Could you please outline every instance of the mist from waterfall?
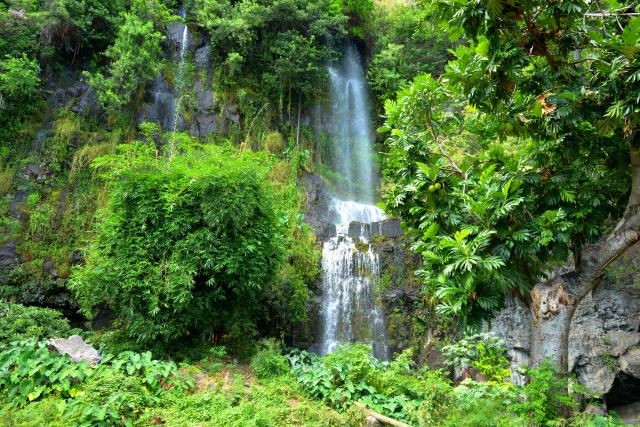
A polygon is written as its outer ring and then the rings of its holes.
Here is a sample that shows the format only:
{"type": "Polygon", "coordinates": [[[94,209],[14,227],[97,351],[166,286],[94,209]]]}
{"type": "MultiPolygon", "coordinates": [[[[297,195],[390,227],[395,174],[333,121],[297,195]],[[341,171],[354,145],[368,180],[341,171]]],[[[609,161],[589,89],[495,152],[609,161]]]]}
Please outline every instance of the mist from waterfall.
{"type": "Polygon", "coordinates": [[[374,136],[370,119],[368,88],[357,49],[352,45],[347,45],[340,66],[329,68],[331,105],[331,119],[329,131],[333,146],[331,166],[341,179],[337,183],[339,195],[345,199],[333,198],[330,210],[336,229],[336,235],[324,243],[322,255],[323,282],[322,287],[322,333],[320,345],[320,354],[331,353],[340,343],[363,342],[371,344],[374,355],[381,359],[388,359],[387,332],[382,308],[376,303],[375,286],[380,277],[379,255],[374,251],[370,241],[372,228],[381,231],[381,223],[385,218],[383,211],[374,204],[377,172],[373,154],[374,136]]]}
{"type": "Polygon", "coordinates": [[[354,45],[348,44],[339,67],[329,67],[331,108],[329,132],[333,145],[332,168],[343,178],[339,184],[339,191],[347,199],[354,199],[370,202],[374,201],[375,178],[377,174],[373,154],[373,143],[375,138],[370,117],[371,111],[369,99],[369,91],[359,53],[354,45]]]}

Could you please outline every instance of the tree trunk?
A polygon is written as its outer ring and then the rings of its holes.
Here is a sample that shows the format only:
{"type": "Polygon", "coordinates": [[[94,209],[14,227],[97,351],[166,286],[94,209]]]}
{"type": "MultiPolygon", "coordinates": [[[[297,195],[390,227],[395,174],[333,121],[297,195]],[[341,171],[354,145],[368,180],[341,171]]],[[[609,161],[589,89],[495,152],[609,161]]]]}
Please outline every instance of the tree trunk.
{"type": "Polygon", "coordinates": [[[548,358],[553,362],[558,364],[563,372],[568,372],[568,346],[571,320],[579,303],[598,286],[607,266],[640,240],[640,156],[634,144],[630,144],[631,190],[627,206],[623,216],[614,229],[606,238],[598,243],[585,247],[576,263],[576,267],[574,271],[560,275],[553,279],[535,286],[531,293],[532,333],[531,364],[536,367],[544,360],[548,358]]]}
{"type": "Polygon", "coordinates": [[[531,292],[532,328],[532,336],[531,361],[534,366],[538,366],[543,360],[549,358],[551,362],[558,364],[563,372],[568,371],[568,347],[569,331],[572,317],[579,302],[575,296],[569,292],[564,277],[560,276],[554,280],[536,285],[531,292]]]}

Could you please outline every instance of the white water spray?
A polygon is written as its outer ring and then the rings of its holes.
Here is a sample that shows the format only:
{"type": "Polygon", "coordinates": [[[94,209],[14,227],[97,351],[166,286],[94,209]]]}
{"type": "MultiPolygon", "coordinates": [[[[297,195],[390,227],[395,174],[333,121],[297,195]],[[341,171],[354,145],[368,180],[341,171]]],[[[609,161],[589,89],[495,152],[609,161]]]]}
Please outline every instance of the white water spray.
{"type": "Polygon", "coordinates": [[[371,344],[375,356],[382,359],[388,358],[387,336],[383,310],[375,303],[374,286],[380,275],[378,254],[374,252],[369,242],[370,232],[364,231],[385,219],[384,213],[374,205],[334,199],[332,209],[336,222],[337,235],[324,243],[322,257],[323,279],[323,332],[320,353],[325,354],[330,353],[341,343],[357,341],[371,344]]]}
{"type": "Polygon", "coordinates": [[[369,92],[357,49],[352,45],[348,45],[339,68],[329,67],[331,106],[331,121],[330,132],[334,145],[332,166],[343,178],[340,190],[347,198],[372,202],[374,198],[374,178],[377,174],[372,149],[374,137],[370,116],[369,92]]]}
{"type": "Polygon", "coordinates": [[[324,243],[322,257],[323,279],[322,327],[321,354],[331,353],[340,343],[359,341],[371,344],[375,356],[382,359],[389,358],[383,309],[375,301],[374,286],[380,275],[379,257],[370,244],[373,226],[379,235],[381,231],[380,221],[385,219],[384,213],[373,204],[376,172],[374,165],[372,149],[374,138],[369,117],[370,112],[367,86],[358,53],[354,46],[348,46],[340,66],[329,70],[331,93],[331,125],[329,129],[335,146],[332,167],[343,179],[339,186],[340,192],[352,200],[333,199],[331,210],[333,222],[336,226],[336,236],[324,243]]]}

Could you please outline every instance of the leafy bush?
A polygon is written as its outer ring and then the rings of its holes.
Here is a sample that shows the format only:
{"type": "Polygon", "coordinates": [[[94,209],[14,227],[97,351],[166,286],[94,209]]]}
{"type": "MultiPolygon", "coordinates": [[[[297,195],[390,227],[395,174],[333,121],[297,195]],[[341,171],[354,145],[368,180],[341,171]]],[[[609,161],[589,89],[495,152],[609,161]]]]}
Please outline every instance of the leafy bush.
{"type": "Polygon", "coordinates": [[[8,108],[12,110],[16,109],[16,105],[32,97],[38,92],[40,81],[38,75],[40,71],[40,67],[36,61],[28,58],[26,54],[22,54],[22,56],[16,58],[8,56],[3,60],[0,61],[0,110],[8,108]]]}
{"type": "Polygon", "coordinates": [[[251,366],[258,378],[271,378],[280,376],[289,372],[290,370],[290,365],[288,359],[280,354],[279,344],[273,340],[263,340],[261,343],[261,348],[258,352],[251,360],[251,366]]]}
{"type": "Polygon", "coordinates": [[[253,426],[268,427],[291,426],[305,426],[314,427],[355,425],[347,422],[346,418],[317,401],[305,397],[293,378],[287,375],[267,380],[249,389],[244,386],[245,379],[239,374],[239,389],[227,390],[223,389],[214,391],[209,390],[191,395],[169,393],[163,400],[163,407],[158,409],[153,415],[170,425],[192,425],[240,427],[253,426]]]}
{"type": "Polygon", "coordinates": [[[10,341],[18,341],[32,338],[36,340],[40,340],[45,338],[62,337],[67,337],[80,331],[71,327],[68,322],[59,311],[46,308],[34,307],[29,307],[3,300],[0,300],[0,348],[10,341]]]}
{"type": "Polygon", "coordinates": [[[388,416],[411,423],[417,423],[421,419],[435,420],[441,417],[451,400],[450,396],[452,388],[441,371],[415,370],[410,351],[399,355],[393,362],[380,362],[372,356],[370,346],[362,344],[339,346],[335,352],[323,358],[311,353],[295,351],[289,355],[295,376],[306,392],[340,410],[345,410],[355,402],[361,402],[370,408],[388,416]]]}
{"type": "Polygon", "coordinates": [[[113,369],[100,369],[82,385],[81,405],[92,408],[96,419],[111,424],[118,424],[123,419],[136,419],[143,410],[157,400],[145,385],[144,378],[137,375],[131,375],[122,371],[113,369]]]}
{"type": "MultiPolygon", "coordinates": [[[[477,382],[467,379],[454,388],[452,393],[449,397],[449,405],[446,411],[440,414],[442,417],[439,421],[442,426],[510,426],[522,426],[527,425],[522,419],[513,415],[508,409],[509,405],[515,402],[518,397],[518,388],[509,383],[499,382],[477,382]]],[[[433,419],[428,412],[423,414],[422,420],[433,419]]]]}
{"type": "Polygon", "coordinates": [[[106,55],[113,61],[109,68],[110,74],[106,77],[100,73],[88,74],[90,84],[96,89],[100,102],[109,112],[114,113],[130,101],[135,91],[142,87],[156,75],[159,67],[159,57],[161,50],[160,42],[163,38],[162,34],[154,29],[153,23],[133,14],[126,14],[122,25],[119,29],[115,43],[106,51],[106,55]]]}
{"type": "Polygon", "coordinates": [[[49,351],[45,343],[32,340],[11,343],[0,355],[0,399],[3,403],[0,413],[0,421],[12,422],[8,425],[39,425],[27,423],[29,419],[37,419],[46,415],[54,426],[58,419],[74,425],[129,425],[143,414],[145,408],[153,406],[164,392],[169,389],[184,393],[192,387],[191,381],[179,374],[175,363],[153,360],[150,353],[125,352],[116,356],[106,354],[98,365],[90,366],[84,362],[76,363],[68,356],[49,351]]]}
{"type": "MultiPolygon", "coordinates": [[[[525,370],[530,382],[521,389],[521,395],[519,401],[512,404],[508,409],[530,421],[533,425],[548,426],[554,425],[562,410],[577,408],[578,404],[575,397],[568,394],[568,380],[566,375],[562,375],[557,366],[545,360],[539,367],[525,370]]],[[[572,384],[574,392],[585,391],[578,384],[572,384]]]]}
{"type": "Polygon", "coordinates": [[[65,398],[74,397],[80,392],[76,385],[89,377],[90,369],[85,362],[72,363],[70,358],[55,352],[50,352],[45,343],[32,340],[12,342],[5,350],[0,353],[0,392],[3,396],[2,400],[13,406],[23,406],[29,402],[53,393],[65,398]]]}
{"type": "Polygon", "coordinates": [[[461,371],[467,368],[474,368],[481,374],[486,376],[488,380],[503,381],[510,375],[509,362],[504,355],[506,351],[506,347],[503,340],[489,333],[479,333],[481,334],[468,335],[459,340],[455,343],[443,347],[442,351],[446,358],[446,363],[461,371]]]}
{"type": "Polygon", "coordinates": [[[222,332],[240,339],[249,339],[255,327],[255,308],[262,286],[274,279],[284,251],[284,224],[277,219],[272,187],[266,181],[269,158],[220,147],[185,145],[175,149],[168,144],[173,157],[157,157],[154,143],[139,142],[120,147],[118,154],[99,159],[97,164],[107,170],[111,191],[109,203],[102,215],[96,242],[87,250],[86,264],[73,272],[70,285],[86,314],[93,317],[97,305],[104,302],[117,314],[127,335],[143,344],[169,344],[180,338],[193,337],[209,338],[215,332],[222,332]]]}

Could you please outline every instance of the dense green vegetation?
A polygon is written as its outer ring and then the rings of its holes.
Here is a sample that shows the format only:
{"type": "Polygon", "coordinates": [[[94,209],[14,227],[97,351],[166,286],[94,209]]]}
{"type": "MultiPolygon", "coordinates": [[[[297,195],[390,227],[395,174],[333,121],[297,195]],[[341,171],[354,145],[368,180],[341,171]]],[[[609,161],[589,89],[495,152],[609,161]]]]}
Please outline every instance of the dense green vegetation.
{"type": "Polygon", "coordinates": [[[451,21],[464,31],[470,42],[455,49],[455,57],[439,80],[427,75],[419,76],[386,105],[388,155],[385,159],[384,197],[388,208],[402,216],[418,237],[417,250],[423,255],[424,267],[421,273],[443,312],[471,321],[490,314],[501,302],[505,291],[516,288],[524,295],[550,265],[565,261],[571,253],[577,261],[585,244],[595,241],[614,225],[608,219],[621,217],[629,192],[629,163],[628,144],[635,145],[639,102],[626,94],[638,92],[638,17],[617,24],[613,18],[583,20],[590,5],[579,1],[554,6],[525,1],[516,11],[497,2],[448,3],[451,21]],[[562,22],[562,37],[550,36],[559,30],[558,22],[562,22]]]}
{"type": "Polygon", "coordinates": [[[640,10],[636,2],[453,0],[377,3],[370,0],[196,0],[182,4],[172,0],[9,0],[0,2],[0,306],[0,423],[18,426],[53,425],[362,425],[363,405],[382,414],[417,426],[619,426],[618,419],[579,413],[595,397],[567,375],[566,357],[534,361],[526,386],[512,386],[503,342],[487,334],[464,335],[455,327],[476,328],[500,308],[506,295],[514,295],[535,308],[530,292],[549,270],[572,259],[578,268],[567,284],[575,305],[598,284],[607,266],[638,239],[640,84],[640,10]],[[325,176],[330,185],[343,179],[326,164],[334,150],[316,108],[327,99],[327,66],[337,63],[347,42],[362,54],[374,101],[371,113],[379,128],[377,150],[381,155],[381,207],[401,220],[421,268],[398,277],[386,271],[376,292],[381,293],[398,281],[412,291],[411,308],[390,314],[411,338],[408,350],[387,361],[376,360],[365,344],[346,345],[325,357],[283,345],[293,343],[307,320],[320,273],[320,249],[303,215],[305,200],[297,178],[309,170],[325,176]],[[47,339],[80,333],[105,356],[95,367],[48,350],[47,339]],[[143,110],[164,94],[150,91],[159,82],[174,92],[171,129],[146,122],[143,110]],[[436,335],[446,369],[430,370],[420,352],[436,335]],[[189,135],[194,116],[210,114],[215,131],[202,138],[189,135]],[[185,24],[191,36],[184,63],[177,65],[175,31],[185,24]]]}
{"type": "MultiPolygon", "coordinates": [[[[475,426],[479,425],[522,426],[532,423],[542,426],[559,425],[559,407],[573,407],[577,405],[576,395],[566,395],[566,380],[559,380],[555,366],[547,364],[527,372],[531,382],[522,388],[505,382],[503,343],[486,335],[469,336],[446,351],[452,364],[467,363],[476,369],[474,375],[457,385],[451,383],[444,371],[416,367],[410,352],[405,352],[389,362],[381,362],[371,356],[370,348],[365,345],[342,346],[334,354],[321,358],[312,353],[296,350],[284,357],[275,341],[265,341],[251,360],[250,367],[233,362],[226,356],[224,347],[214,347],[197,362],[177,364],[153,359],[151,353],[122,352],[116,355],[106,354],[96,366],[72,362],[70,358],[48,350],[45,344],[25,334],[26,340],[4,343],[0,355],[0,395],[5,403],[0,412],[2,422],[11,426],[52,425],[152,425],[159,423],[174,425],[285,425],[360,425],[365,417],[360,404],[416,426],[475,426]],[[482,376],[490,381],[475,381],[482,376]]],[[[571,426],[609,426],[620,425],[616,418],[578,415],[562,422],[571,426]]],[[[32,321],[38,324],[39,316],[32,316],[32,321]]],[[[32,336],[43,337],[37,331],[32,336]]]]}
{"type": "MultiPolygon", "coordinates": [[[[195,332],[208,336],[217,330],[238,328],[237,319],[250,318],[249,310],[257,304],[256,292],[262,284],[274,279],[276,267],[283,257],[284,241],[273,204],[273,191],[264,187],[266,169],[259,169],[259,159],[254,156],[234,156],[234,151],[208,146],[197,148],[174,148],[174,157],[156,156],[156,146],[150,141],[121,146],[119,154],[96,161],[98,165],[106,164],[113,185],[94,247],[90,249],[86,262],[72,278],[71,287],[88,315],[97,304],[107,303],[125,324],[126,333],[140,342],[172,341],[195,332]]],[[[241,336],[248,332],[242,329],[235,333],[241,336]]]]}

